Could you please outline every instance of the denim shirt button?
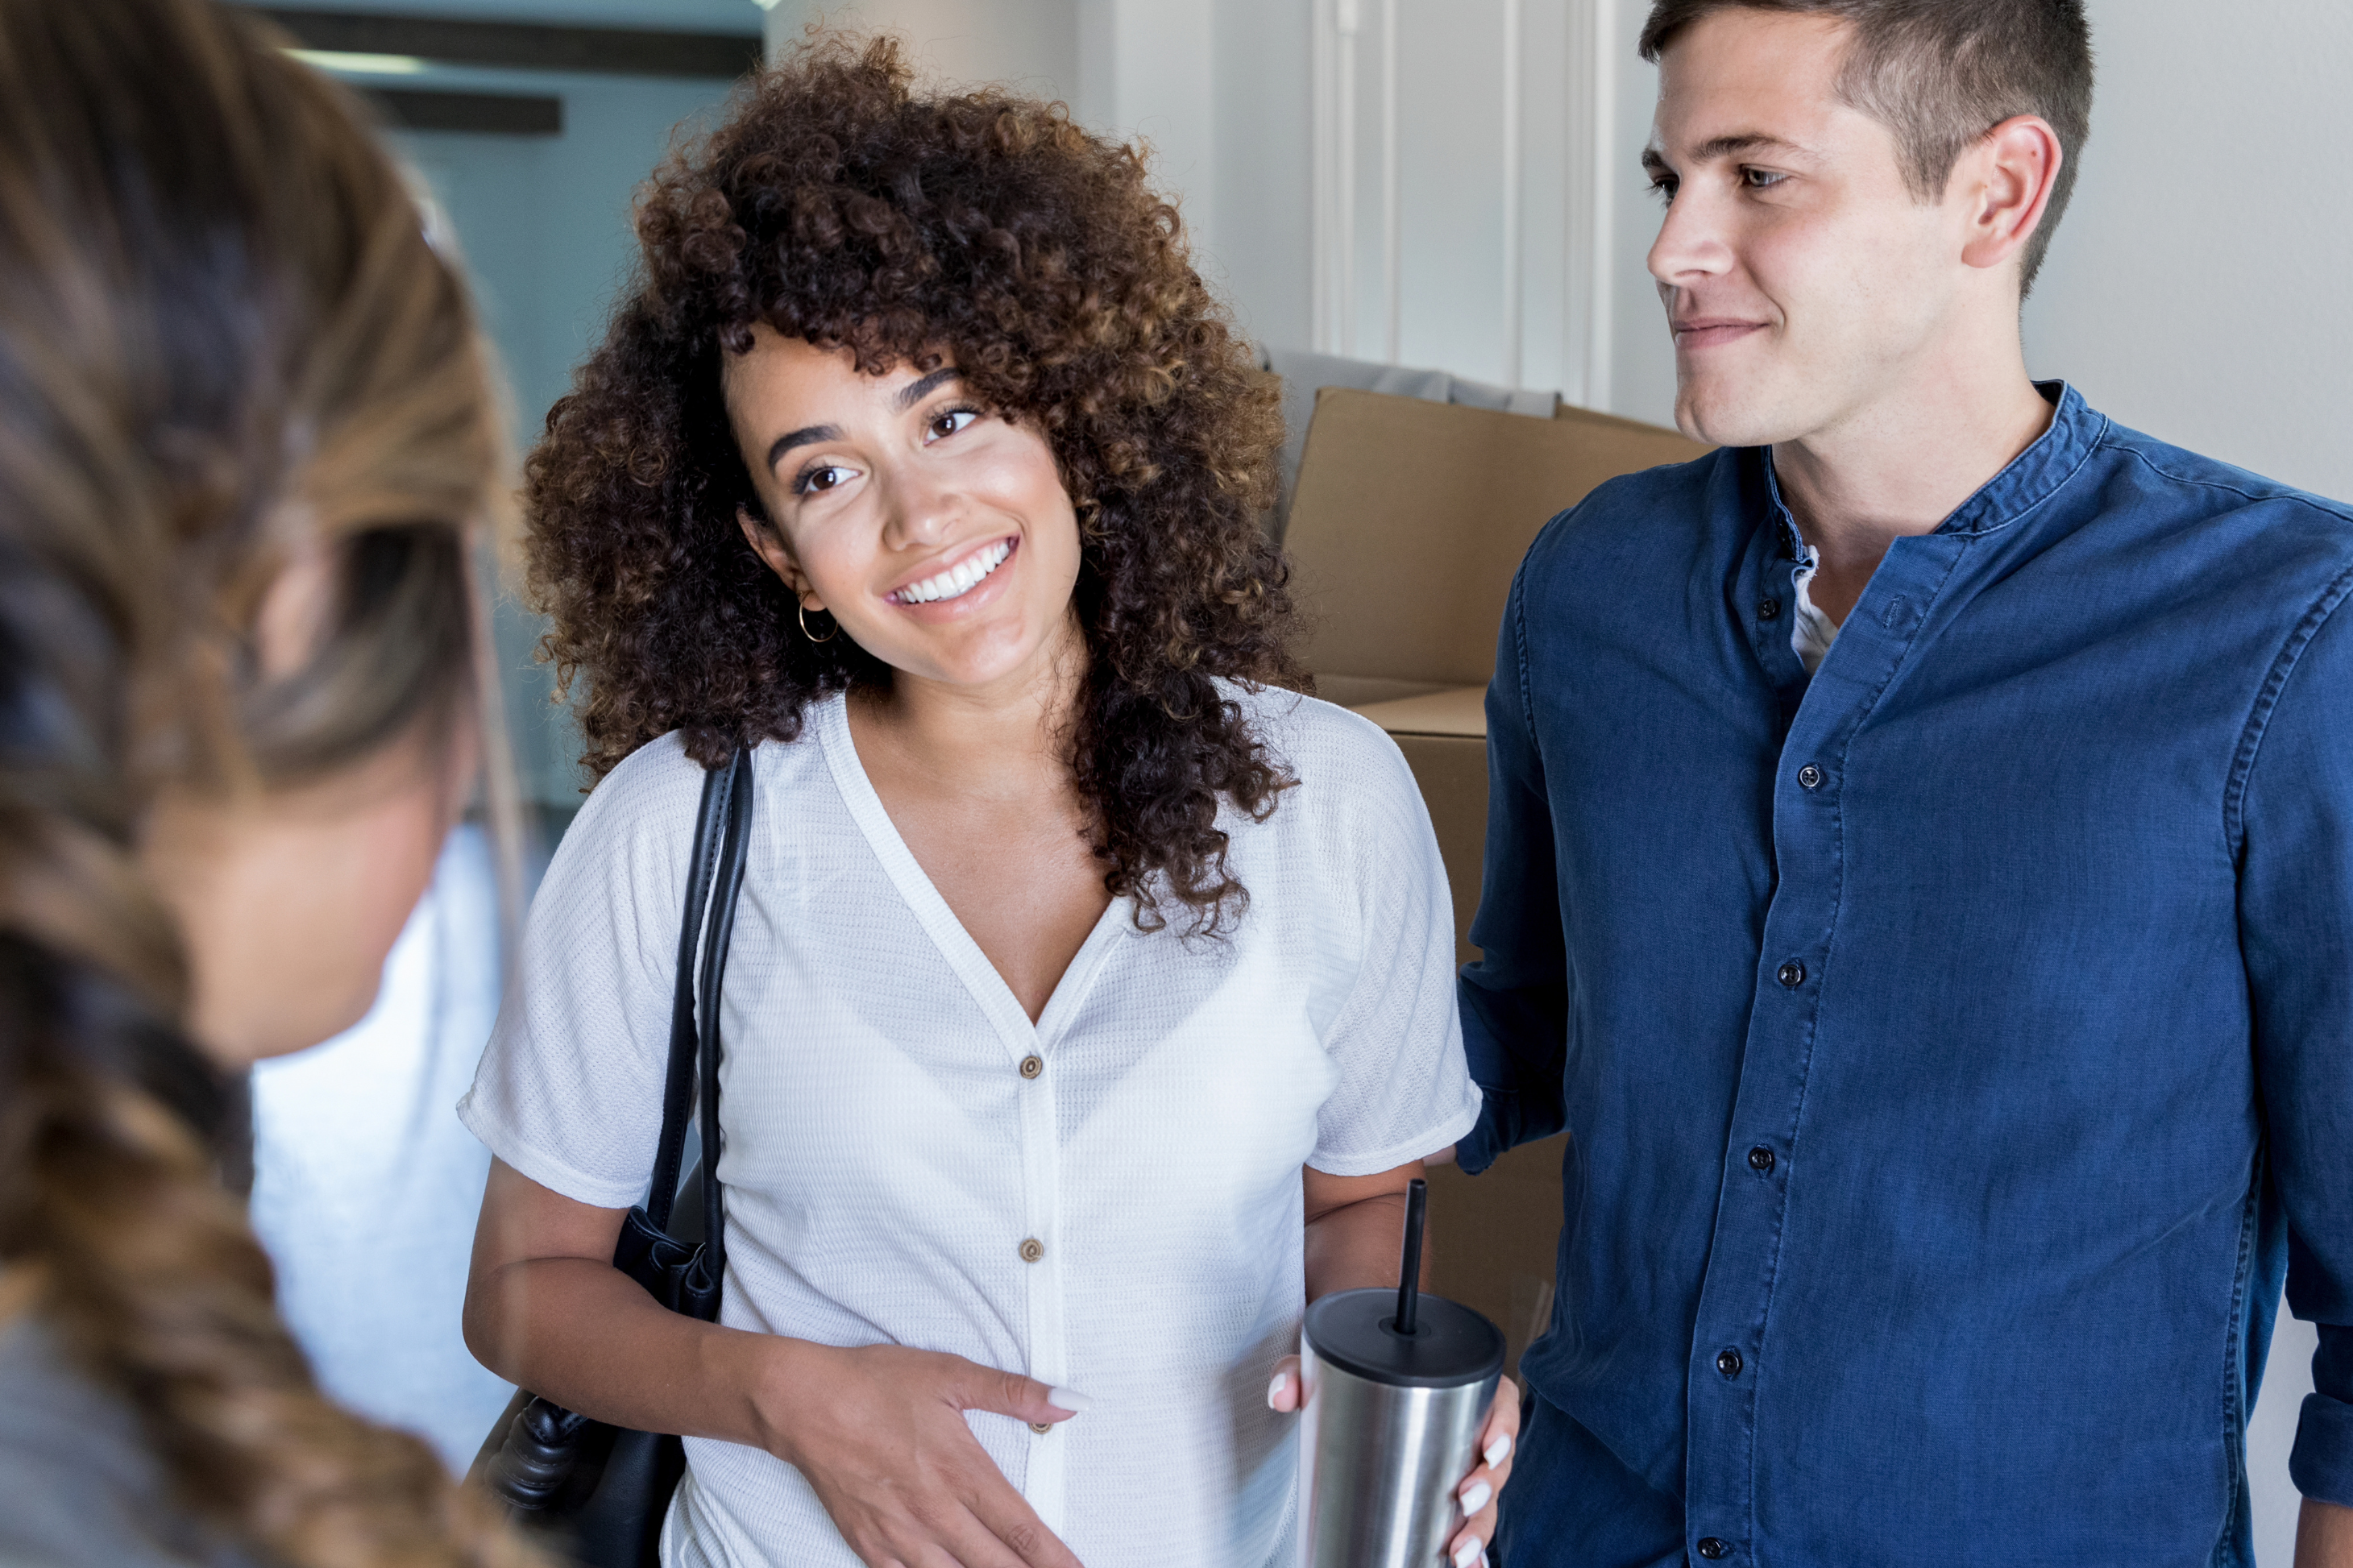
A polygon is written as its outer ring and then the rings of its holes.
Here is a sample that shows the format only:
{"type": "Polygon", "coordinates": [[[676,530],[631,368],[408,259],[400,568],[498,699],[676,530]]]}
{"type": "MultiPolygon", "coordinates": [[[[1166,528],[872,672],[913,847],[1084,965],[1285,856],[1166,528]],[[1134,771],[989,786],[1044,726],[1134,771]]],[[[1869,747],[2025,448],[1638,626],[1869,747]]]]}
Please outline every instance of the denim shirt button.
{"type": "Polygon", "coordinates": [[[1703,1538],[1695,1544],[1700,1556],[1710,1561],[1718,1561],[1729,1555],[1732,1547],[1725,1541],[1711,1536],[1703,1538]]]}
{"type": "Polygon", "coordinates": [[[1818,790],[1824,783],[1825,775],[1818,765],[1808,763],[1799,770],[1797,776],[1800,786],[1809,791],[1818,790]]]}
{"type": "Polygon", "coordinates": [[[1770,622],[1778,618],[1781,611],[1781,605],[1778,599],[1768,597],[1761,601],[1757,607],[1757,616],[1760,620],[1770,622]]]}
{"type": "Polygon", "coordinates": [[[1727,1349],[1719,1353],[1715,1363],[1718,1372],[1728,1380],[1737,1379],[1745,1365],[1742,1355],[1735,1349],[1727,1349]]]}
{"type": "Polygon", "coordinates": [[[1807,972],[1803,963],[1792,961],[1781,965],[1777,973],[1777,979],[1785,988],[1795,989],[1802,985],[1807,976],[1807,972]]]}
{"type": "Polygon", "coordinates": [[[1752,1170],[1760,1174],[1769,1173],[1776,1165],[1776,1155],[1770,1148],[1761,1145],[1753,1148],[1748,1152],[1747,1162],[1752,1170]]]}

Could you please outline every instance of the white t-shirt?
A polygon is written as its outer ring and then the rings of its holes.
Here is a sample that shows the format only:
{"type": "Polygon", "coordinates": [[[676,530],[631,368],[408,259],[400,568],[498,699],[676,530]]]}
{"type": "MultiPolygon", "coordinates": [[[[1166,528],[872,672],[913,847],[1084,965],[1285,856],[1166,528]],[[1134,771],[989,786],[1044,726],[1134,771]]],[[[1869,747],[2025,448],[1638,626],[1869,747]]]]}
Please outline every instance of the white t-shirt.
{"type": "Polygon", "coordinates": [[[1810,675],[1817,672],[1841,628],[1813,603],[1810,584],[1819,570],[1819,550],[1799,539],[1799,558],[1791,572],[1795,596],[1790,645],[1810,675]]]}
{"type": "MultiPolygon", "coordinates": [[[[844,1346],[892,1343],[955,1353],[1083,1393],[1092,1408],[1042,1436],[1010,1416],[968,1417],[986,1451],[1088,1568],[1287,1566],[1294,1553],[1294,1419],[1268,1412],[1263,1395],[1276,1359],[1295,1350],[1303,1301],[1302,1164],[1345,1176],[1385,1171],[1454,1142],[1477,1117],[1456,1016],[1451,899],[1426,808],[1398,748],[1370,721],[1311,698],[1227,689],[1300,782],[1264,824],[1222,816],[1250,907],[1229,941],[1138,931],[1131,901],[1114,901],[1033,1024],[905,847],[860,764],[840,698],[811,706],[802,741],[757,750],[755,820],[722,1003],[727,1325],[844,1346]]],[[[460,1115],[509,1165],[577,1202],[618,1208],[642,1200],[655,1144],[689,843],[702,775],[671,736],[634,753],[597,788],[564,840],[531,915],[521,975],[460,1115]]],[[[799,1472],[755,1447],[690,1439],[689,1471],[663,1534],[665,1564],[851,1568],[857,1563],[799,1472]]]]}

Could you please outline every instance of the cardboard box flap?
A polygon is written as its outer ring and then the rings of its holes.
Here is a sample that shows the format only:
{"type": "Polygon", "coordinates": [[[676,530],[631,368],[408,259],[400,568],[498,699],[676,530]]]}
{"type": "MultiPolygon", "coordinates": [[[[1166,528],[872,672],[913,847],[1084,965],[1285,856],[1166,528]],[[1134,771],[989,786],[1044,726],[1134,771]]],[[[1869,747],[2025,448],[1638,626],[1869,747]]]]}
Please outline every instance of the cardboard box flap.
{"type": "Polygon", "coordinates": [[[1674,432],[1605,416],[1545,419],[1343,389],[1328,389],[1320,396],[1310,426],[1284,544],[1313,626],[1303,662],[1315,673],[1461,686],[1482,685],[1490,678],[1501,616],[1512,575],[1541,525],[1609,477],[1700,456],[1707,449],[1674,432]]]}
{"type": "Polygon", "coordinates": [[[1483,686],[1452,688],[1437,693],[1360,705],[1355,710],[1392,735],[1414,735],[1484,740],[1486,731],[1483,686]]]}
{"type": "MultiPolygon", "coordinates": [[[[1675,434],[1647,423],[1559,401],[1556,403],[1552,416],[1555,420],[1582,424],[1597,431],[1641,435],[1675,434]]],[[[1703,446],[1698,448],[1702,452],[1713,449],[1703,446]]]]}
{"type": "Polygon", "coordinates": [[[1315,696],[1337,705],[1359,710],[1371,704],[1437,693],[1451,689],[1445,683],[1324,673],[1315,676],[1315,696]]]}

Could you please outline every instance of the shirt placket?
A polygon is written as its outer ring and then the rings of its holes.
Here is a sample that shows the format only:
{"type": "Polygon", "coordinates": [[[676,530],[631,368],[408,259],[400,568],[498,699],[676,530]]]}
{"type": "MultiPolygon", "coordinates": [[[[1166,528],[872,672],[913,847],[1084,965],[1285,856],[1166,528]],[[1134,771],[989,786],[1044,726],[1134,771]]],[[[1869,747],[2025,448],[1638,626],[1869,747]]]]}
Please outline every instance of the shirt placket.
{"type": "MultiPolygon", "coordinates": [[[[1024,1226],[1020,1255],[1024,1261],[1029,1376],[1050,1386],[1066,1386],[1069,1374],[1060,1222],[1060,1161],[1055,1079],[1047,1041],[1041,1038],[1018,1066],[1024,1226]]],[[[1063,1524],[1068,1438],[1057,1423],[1034,1424],[1022,1494],[1048,1529],[1059,1533],[1063,1524]]]]}
{"type": "Polygon", "coordinates": [[[1745,598],[1760,656],[1797,700],[1777,762],[1772,797],[1776,887],[1767,914],[1737,1090],[1723,1161],[1718,1205],[1687,1369],[1686,1550],[1696,1563],[1750,1561],[1755,1535],[1754,1462],[1759,1404],[1774,1370],[1767,1331],[1779,1258],[1778,1244],[1792,1183],[1803,1180],[1802,1110],[1824,989],[1833,971],[1833,936],[1844,877],[1841,826],[1848,746],[1926,626],[1967,543],[1967,536],[1943,533],[1895,541],[1810,683],[1805,683],[1787,636],[1792,531],[1784,518],[1769,534],[1745,598]]]}

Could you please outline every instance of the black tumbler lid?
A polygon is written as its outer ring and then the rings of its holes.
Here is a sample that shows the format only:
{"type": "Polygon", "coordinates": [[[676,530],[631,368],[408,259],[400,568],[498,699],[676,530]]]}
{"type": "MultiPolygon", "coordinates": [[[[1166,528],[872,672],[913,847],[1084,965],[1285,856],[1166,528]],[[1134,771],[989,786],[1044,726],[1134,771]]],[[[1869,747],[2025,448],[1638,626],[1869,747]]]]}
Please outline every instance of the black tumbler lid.
{"type": "Polygon", "coordinates": [[[1398,1292],[1386,1289],[1348,1290],[1325,1296],[1308,1307],[1303,1324],[1304,1339],[1319,1359],[1363,1379],[1393,1386],[1451,1387],[1478,1383],[1501,1373],[1506,1350],[1504,1335],[1491,1321],[1475,1310],[1437,1296],[1420,1295],[1416,1330],[1409,1339],[1395,1331],[1398,1292]]]}

